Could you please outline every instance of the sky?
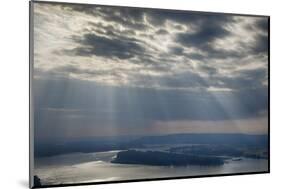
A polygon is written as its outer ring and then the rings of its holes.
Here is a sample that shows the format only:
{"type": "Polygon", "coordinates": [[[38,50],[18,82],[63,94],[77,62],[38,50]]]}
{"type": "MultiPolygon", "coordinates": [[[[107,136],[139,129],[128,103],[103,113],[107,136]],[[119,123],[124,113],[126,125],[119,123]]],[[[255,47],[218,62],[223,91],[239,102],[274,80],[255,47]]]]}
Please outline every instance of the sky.
{"type": "Polygon", "coordinates": [[[34,3],[34,54],[33,77],[34,115],[35,138],[42,141],[56,139],[66,140],[72,139],[82,139],[88,137],[134,135],[156,135],[176,133],[228,133],[267,134],[268,128],[268,18],[264,17],[245,16],[179,11],[100,6],[61,4],[34,3]]]}

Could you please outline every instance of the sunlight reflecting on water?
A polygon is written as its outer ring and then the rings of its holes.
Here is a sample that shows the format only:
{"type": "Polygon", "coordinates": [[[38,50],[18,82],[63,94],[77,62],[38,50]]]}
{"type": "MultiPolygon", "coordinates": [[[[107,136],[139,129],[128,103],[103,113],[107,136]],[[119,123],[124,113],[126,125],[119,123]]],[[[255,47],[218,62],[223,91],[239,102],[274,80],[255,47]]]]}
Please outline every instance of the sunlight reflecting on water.
{"type": "Polygon", "coordinates": [[[111,160],[119,151],[111,151],[109,152],[105,152],[84,154],[78,153],[45,158],[41,158],[35,161],[39,162],[36,167],[35,174],[41,178],[43,184],[59,184],[82,183],[92,182],[111,181],[121,180],[142,179],[173,177],[187,176],[206,175],[219,174],[238,173],[253,172],[266,171],[268,168],[268,161],[263,159],[249,159],[243,158],[239,161],[230,160],[222,166],[182,166],[178,167],[172,166],[155,166],[139,165],[117,164],[110,163],[111,160]]]}

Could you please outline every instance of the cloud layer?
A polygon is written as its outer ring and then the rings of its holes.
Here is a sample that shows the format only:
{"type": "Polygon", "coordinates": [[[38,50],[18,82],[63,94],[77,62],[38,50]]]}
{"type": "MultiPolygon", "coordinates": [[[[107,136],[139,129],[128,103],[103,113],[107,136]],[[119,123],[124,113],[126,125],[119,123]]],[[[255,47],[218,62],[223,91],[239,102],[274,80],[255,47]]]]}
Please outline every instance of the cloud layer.
{"type": "MultiPolygon", "coordinates": [[[[36,118],[35,122],[38,126],[39,133],[57,128],[62,133],[67,130],[72,133],[83,125],[88,128],[102,127],[120,129],[124,133],[124,127],[145,128],[165,122],[172,123],[195,121],[214,121],[250,119],[267,119],[268,95],[268,18],[264,17],[235,16],[231,15],[164,10],[140,9],[133,8],[35,3],[34,30],[34,81],[36,118]]],[[[254,121],[249,124],[253,133],[253,124],[258,122],[254,121]]],[[[266,131],[259,126],[259,131],[266,131]]]]}
{"type": "Polygon", "coordinates": [[[232,80],[246,82],[252,84],[247,87],[266,87],[267,75],[267,53],[268,47],[267,18],[223,15],[203,13],[203,14],[162,10],[139,9],[129,8],[70,5],[55,5],[37,4],[35,8],[35,56],[36,61],[35,68],[40,73],[35,77],[41,77],[41,72],[45,72],[53,77],[63,77],[94,81],[105,85],[159,88],[190,89],[195,87],[200,88],[223,90],[239,90],[239,85],[234,85],[232,80]],[[182,78],[186,76],[188,80],[195,79],[195,84],[191,85],[185,84],[186,78],[182,78]],[[184,80],[181,84],[174,85],[173,81],[184,80]],[[255,75],[256,69],[265,74],[255,75]]]}

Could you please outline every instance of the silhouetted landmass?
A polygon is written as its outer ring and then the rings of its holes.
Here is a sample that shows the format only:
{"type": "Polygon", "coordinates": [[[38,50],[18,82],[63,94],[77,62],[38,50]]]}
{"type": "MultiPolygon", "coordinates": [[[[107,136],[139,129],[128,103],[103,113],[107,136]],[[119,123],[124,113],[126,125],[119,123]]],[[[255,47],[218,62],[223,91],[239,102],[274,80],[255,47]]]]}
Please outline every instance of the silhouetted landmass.
{"type": "MultiPolygon", "coordinates": [[[[140,148],[145,149],[152,145],[158,145],[163,147],[167,147],[180,144],[181,145],[202,145],[201,147],[192,149],[192,155],[227,155],[236,157],[241,156],[255,158],[267,158],[268,136],[266,135],[256,135],[234,134],[171,134],[173,135],[137,137],[105,137],[97,139],[90,139],[79,141],[71,141],[67,142],[63,141],[48,141],[48,143],[37,143],[34,148],[35,157],[53,156],[58,155],[79,152],[84,153],[99,152],[117,150],[126,150],[140,148]],[[214,147],[216,149],[211,150],[210,146],[214,147]],[[259,151],[263,151],[263,156],[259,151]],[[243,147],[244,151],[240,151],[243,147]],[[253,149],[255,150],[248,150],[253,149]]],[[[173,152],[174,148],[170,150],[173,152]]],[[[186,151],[189,148],[185,148],[186,151]]]]}
{"type": "Polygon", "coordinates": [[[41,181],[41,180],[36,174],[34,177],[34,187],[41,187],[42,186],[41,181]]]}
{"type": "Polygon", "coordinates": [[[35,157],[46,157],[59,155],[72,153],[76,153],[78,152],[83,153],[102,152],[116,150],[126,150],[133,147],[141,148],[143,146],[139,144],[131,144],[131,141],[135,140],[135,138],[126,137],[114,138],[106,137],[103,139],[92,139],[77,141],[64,142],[58,141],[50,141],[47,143],[40,143],[35,145],[35,149],[34,150],[35,157]]]}
{"type": "Polygon", "coordinates": [[[127,150],[129,151],[125,151],[119,152],[114,160],[112,160],[112,163],[127,164],[138,164],[145,165],[166,166],[180,166],[193,165],[212,166],[216,166],[223,165],[224,163],[223,159],[218,157],[206,157],[190,155],[180,154],[167,152],[151,151],[145,151],[127,150]]]}
{"type": "Polygon", "coordinates": [[[261,147],[247,147],[249,146],[243,147],[239,147],[227,145],[221,144],[223,145],[195,145],[187,146],[173,147],[168,151],[175,153],[190,154],[194,155],[209,156],[221,156],[240,157],[250,158],[261,159],[267,159],[268,155],[267,148],[261,147]]]}

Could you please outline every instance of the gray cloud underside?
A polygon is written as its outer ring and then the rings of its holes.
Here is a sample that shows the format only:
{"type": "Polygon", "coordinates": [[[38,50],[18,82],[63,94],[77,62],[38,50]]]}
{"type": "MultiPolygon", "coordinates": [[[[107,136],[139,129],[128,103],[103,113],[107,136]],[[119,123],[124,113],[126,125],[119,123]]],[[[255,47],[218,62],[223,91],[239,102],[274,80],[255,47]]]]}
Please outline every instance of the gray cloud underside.
{"type": "MultiPolygon", "coordinates": [[[[193,78],[198,88],[207,87],[235,90],[246,87],[238,84],[244,81],[249,84],[254,84],[246,86],[260,88],[267,84],[267,58],[268,44],[267,26],[268,22],[267,18],[230,16],[217,14],[180,12],[165,10],[158,10],[102,7],[94,6],[48,5],[47,10],[62,10],[61,17],[65,14],[70,17],[85,17],[83,25],[79,26],[81,31],[70,34],[62,40],[69,41],[70,45],[50,49],[51,56],[65,59],[62,64],[49,64],[47,69],[42,66],[35,66],[36,72],[48,72],[55,76],[59,77],[63,74],[84,80],[91,80],[111,85],[132,85],[136,87],[181,88],[181,89],[194,87],[193,78]],[[266,74],[250,75],[256,68],[266,74]],[[112,68],[104,63],[97,63],[107,61],[116,67],[112,68]],[[148,78],[151,80],[142,85],[143,80],[148,78]],[[126,69],[118,68],[121,62],[126,69]],[[191,79],[187,83],[182,79],[191,79]],[[246,71],[250,72],[246,75],[242,73],[246,71]],[[239,67],[243,67],[240,74],[239,67]],[[233,84],[228,86],[228,81],[233,84]],[[217,83],[227,83],[218,85],[217,83]],[[83,65],[84,61],[88,63],[83,65]]],[[[37,13],[39,18],[46,20],[46,26],[52,24],[51,15],[42,10],[37,13]]],[[[66,26],[72,31],[73,24],[66,26]]],[[[41,61],[39,52],[37,58],[41,61]]],[[[42,9],[39,4],[38,10],[42,9]]]]}

